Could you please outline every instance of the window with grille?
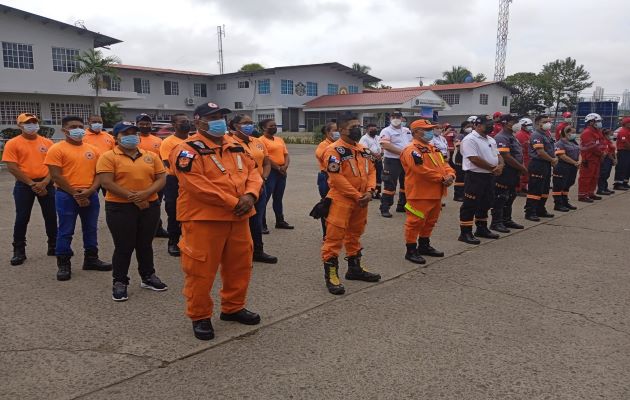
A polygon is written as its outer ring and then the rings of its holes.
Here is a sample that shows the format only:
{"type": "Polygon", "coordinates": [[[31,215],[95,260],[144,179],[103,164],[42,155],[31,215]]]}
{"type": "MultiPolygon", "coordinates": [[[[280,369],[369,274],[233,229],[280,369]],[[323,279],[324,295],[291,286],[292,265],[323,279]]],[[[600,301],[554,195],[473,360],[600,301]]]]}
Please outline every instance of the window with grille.
{"type": "Polygon", "coordinates": [[[508,105],[508,96],[503,96],[502,99],[502,106],[507,107],[508,105]]]}
{"type": "Polygon", "coordinates": [[[37,116],[41,116],[41,112],[40,103],[36,102],[22,101],[0,101],[0,124],[5,125],[15,125],[19,115],[23,113],[29,113],[37,116]]]}
{"type": "Polygon", "coordinates": [[[318,83],[314,82],[307,82],[306,93],[307,96],[318,96],[318,83]]]}
{"type": "Polygon", "coordinates": [[[84,121],[88,120],[89,116],[93,114],[93,109],[91,104],[75,103],[51,103],[50,107],[51,109],[51,120],[54,125],[61,125],[63,117],[71,115],[81,117],[84,121]]]}
{"type": "Polygon", "coordinates": [[[150,94],[150,81],[147,79],[138,78],[134,78],[134,90],[136,93],[143,94],[150,94]]]}
{"type": "Polygon", "coordinates": [[[249,81],[238,81],[238,87],[239,89],[244,88],[249,88],[249,81]]]}
{"type": "Polygon", "coordinates": [[[257,117],[257,121],[260,122],[266,119],[275,119],[275,115],[273,114],[258,114],[257,117]]]}
{"type": "Polygon", "coordinates": [[[194,86],[194,96],[197,97],[207,97],[207,88],[206,84],[202,83],[195,83],[194,86]]]}
{"type": "Polygon", "coordinates": [[[216,90],[226,90],[227,88],[227,84],[225,83],[217,83],[216,88],[216,90]]]}
{"type": "Polygon", "coordinates": [[[26,44],[6,42],[2,42],[2,47],[4,67],[6,68],[27,69],[34,69],[33,54],[32,45],[26,44]]]}
{"type": "Polygon", "coordinates": [[[258,94],[270,94],[271,92],[270,83],[270,79],[262,79],[258,81],[258,94]]]}
{"type": "Polygon", "coordinates": [[[234,104],[234,108],[237,109],[243,109],[243,103],[241,102],[235,102],[234,104]]]}
{"type": "Polygon", "coordinates": [[[79,55],[79,49],[73,49],[52,47],[53,70],[59,72],[76,72],[79,67],[79,63],[76,59],[79,55]]]}
{"type": "Polygon", "coordinates": [[[164,94],[167,95],[175,95],[175,96],[179,95],[179,89],[178,82],[176,81],[169,81],[165,80],[164,83],[164,94]]]}
{"type": "Polygon", "coordinates": [[[482,105],[488,105],[489,97],[489,96],[490,95],[481,93],[480,95],[479,102],[482,105]]]}
{"type": "Polygon", "coordinates": [[[121,91],[121,79],[118,77],[113,77],[106,75],[102,77],[105,84],[105,88],[110,91],[121,91]]]}
{"type": "Polygon", "coordinates": [[[339,85],[335,84],[330,84],[329,82],[327,89],[328,89],[327,92],[328,95],[334,95],[338,94],[339,90],[339,85]]]}
{"type": "Polygon", "coordinates": [[[354,85],[349,85],[348,89],[348,93],[351,94],[355,94],[359,93],[359,89],[358,86],[354,85]]]}
{"type": "Polygon", "coordinates": [[[460,104],[460,94],[444,94],[440,96],[449,106],[460,104]]]}
{"type": "Polygon", "coordinates": [[[293,95],[293,80],[286,80],[282,79],[281,82],[281,94],[286,95],[293,95]]]}

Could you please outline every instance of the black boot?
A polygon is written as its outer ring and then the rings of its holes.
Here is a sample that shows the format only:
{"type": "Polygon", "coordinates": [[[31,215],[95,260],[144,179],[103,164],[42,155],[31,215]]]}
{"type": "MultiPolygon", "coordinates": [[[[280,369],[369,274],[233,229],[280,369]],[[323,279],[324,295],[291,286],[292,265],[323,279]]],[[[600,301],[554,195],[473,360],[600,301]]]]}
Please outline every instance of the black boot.
{"type": "Polygon", "coordinates": [[[338,272],[338,258],[332,258],[324,262],[324,266],[325,280],[328,291],[332,294],[337,295],[341,295],[345,293],[345,288],[340,282],[338,272]]]}
{"type": "Polygon", "coordinates": [[[210,318],[199,320],[192,322],[194,335],[197,339],[202,340],[210,340],[214,338],[214,330],[210,318]]]}
{"type": "Polygon", "coordinates": [[[485,223],[478,223],[477,226],[476,230],[474,234],[477,237],[485,238],[490,239],[497,239],[501,236],[497,234],[490,231],[485,223]]]}
{"type": "Polygon", "coordinates": [[[510,233],[510,230],[505,226],[503,222],[499,222],[495,223],[494,220],[493,221],[490,226],[490,229],[501,233],[510,233]]]}
{"type": "Polygon", "coordinates": [[[66,281],[71,279],[71,256],[67,256],[57,256],[57,263],[58,271],[56,276],[58,281],[66,281]]]}
{"type": "Polygon", "coordinates": [[[570,210],[577,210],[577,207],[576,207],[569,203],[568,196],[563,196],[563,202],[564,206],[570,210]]]}
{"type": "Polygon", "coordinates": [[[285,229],[290,230],[294,229],[294,226],[292,226],[289,224],[284,220],[284,216],[279,216],[277,219],[275,227],[277,229],[285,229]]]}
{"type": "Polygon", "coordinates": [[[163,227],[162,220],[160,219],[158,227],[154,236],[158,238],[169,238],[169,234],[168,233],[163,227]]]}
{"type": "Polygon", "coordinates": [[[354,256],[344,258],[348,261],[348,269],[345,278],[348,280],[358,280],[368,282],[378,282],[381,278],[380,274],[372,273],[364,269],[361,265],[361,258],[362,254],[360,252],[354,256]]]}
{"type": "Polygon", "coordinates": [[[540,218],[552,218],[556,215],[550,213],[544,208],[537,210],[537,216],[540,218]]]}
{"type": "Polygon", "coordinates": [[[472,227],[461,227],[461,232],[459,237],[458,240],[468,244],[478,245],[482,242],[474,236],[472,232],[472,227]]]}
{"type": "Polygon", "coordinates": [[[56,239],[49,239],[47,249],[47,256],[55,256],[56,243],[56,239]]]}
{"type": "Polygon", "coordinates": [[[270,264],[276,264],[278,261],[277,257],[267,254],[263,251],[263,247],[262,246],[259,248],[255,248],[253,254],[253,261],[258,262],[260,262],[270,264]]]}
{"type": "Polygon", "coordinates": [[[556,202],[554,206],[554,210],[556,211],[563,212],[567,212],[571,210],[563,203],[561,202],[556,202]]]}
{"type": "Polygon", "coordinates": [[[86,250],[85,249],[84,256],[83,270],[108,271],[112,271],[112,265],[113,264],[101,261],[98,257],[98,250],[94,249],[86,250]]]}
{"type": "Polygon", "coordinates": [[[424,255],[432,257],[444,257],[444,252],[439,251],[434,248],[430,245],[430,238],[424,238],[420,237],[418,240],[418,244],[417,251],[419,255],[424,255]]]}
{"type": "Polygon", "coordinates": [[[22,265],[26,259],[25,249],[26,243],[24,242],[15,242],[17,243],[13,243],[13,256],[10,261],[10,264],[13,266],[22,265]]]}
{"type": "Polygon", "coordinates": [[[415,243],[408,243],[406,244],[407,250],[405,255],[405,259],[413,263],[418,264],[425,264],[426,260],[419,254],[418,253],[417,248],[417,244],[415,243]]]}
{"type": "Polygon", "coordinates": [[[524,226],[519,224],[515,222],[510,219],[504,222],[504,226],[509,229],[518,229],[516,230],[524,229],[524,226]]]}
{"type": "Polygon", "coordinates": [[[179,248],[178,245],[178,240],[176,239],[169,239],[168,244],[168,254],[174,257],[180,257],[181,253],[179,248]]]}

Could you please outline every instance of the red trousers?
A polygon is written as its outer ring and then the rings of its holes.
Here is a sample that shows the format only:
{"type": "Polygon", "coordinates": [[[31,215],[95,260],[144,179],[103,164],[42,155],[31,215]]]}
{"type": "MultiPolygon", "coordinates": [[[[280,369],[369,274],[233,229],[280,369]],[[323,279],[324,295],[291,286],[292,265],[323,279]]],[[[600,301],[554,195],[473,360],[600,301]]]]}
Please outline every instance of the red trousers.
{"type": "Polygon", "coordinates": [[[579,168],[578,189],[578,196],[582,197],[594,195],[597,188],[597,184],[600,173],[601,160],[597,158],[595,159],[589,159],[583,160],[579,168]]]}
{"type": "Polygon", "coordinates": [[[421,212],[424,216],[424,218],[415,215],[408,210],[406,212],[406,218],[404,232],[406,244],[416,243],[419,237],[422,238],[429,238],[438,220],[441,210],[441,199],[433,199],[429,200],[407,200],[407,203],[415,210],[421,212]]]}
{"type": "Polygon", "coordinates": [[[332,200],[329,213],[326,219],[326,238],[321,250],[321,256],[323,261],[338,257],[342,248],[345,247],[346,255],[349,257],[354,256],[361,251],[360,237],[364,233],[367,222],[368,207],[361,207],[357,204],[347,204],[343,202],[332,200]]]}
{"type": "Polygon", "coordinates": [[[181,223],[182,233],[182,238],[179,244],[181,252],[181,263],[185,278],[183,293],[186,299],[187,308],[186,313],[188,317],[194,321],[211,317],[213,313],[213,302],[210,294],[219,265],[222,284],[220,292],[221,302],[221,311],[227,313],[234,313],[245,307],[246,297],[252,271],[253,246],[249,226],[249,218],[238,221],[187,221],[181,223]]]}

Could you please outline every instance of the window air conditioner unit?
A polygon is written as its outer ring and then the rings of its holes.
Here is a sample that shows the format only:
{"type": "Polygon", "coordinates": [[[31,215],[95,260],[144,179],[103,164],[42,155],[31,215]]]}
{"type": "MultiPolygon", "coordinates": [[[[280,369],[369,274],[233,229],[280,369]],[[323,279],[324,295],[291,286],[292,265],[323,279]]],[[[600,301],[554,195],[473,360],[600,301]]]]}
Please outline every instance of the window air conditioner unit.
{"type": "Polygon", "coordinates": [[[186,98],[185,100],[185,104],[188,105],[192,105],[190,106],[194,105],[194,99],[192,98],[186,98]]]}

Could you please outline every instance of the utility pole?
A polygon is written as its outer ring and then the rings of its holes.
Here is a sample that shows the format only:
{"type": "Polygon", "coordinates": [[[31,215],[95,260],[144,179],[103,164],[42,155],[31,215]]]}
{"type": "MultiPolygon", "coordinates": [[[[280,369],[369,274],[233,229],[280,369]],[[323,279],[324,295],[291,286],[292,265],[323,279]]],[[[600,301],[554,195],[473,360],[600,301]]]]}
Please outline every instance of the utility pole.
{"type": "Polygon", "coordinates": [[[218,50],[219,58],[218,63],[221,76],[224,72],[223,46],[222,41],[223,37],[225,37],[225,25],[221,26],[217,26],[218,44],[218,50]]]}
{"type": "Polygon", "coordinates": [[[494,81],[502,81],[505,77],[505,69],[506,53],[508,34],[509,12],[509,6],[512,0],[499,0],[499,5],[498,22],[497,33],[496,48],[494,81]]]}

